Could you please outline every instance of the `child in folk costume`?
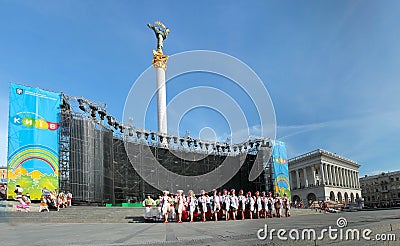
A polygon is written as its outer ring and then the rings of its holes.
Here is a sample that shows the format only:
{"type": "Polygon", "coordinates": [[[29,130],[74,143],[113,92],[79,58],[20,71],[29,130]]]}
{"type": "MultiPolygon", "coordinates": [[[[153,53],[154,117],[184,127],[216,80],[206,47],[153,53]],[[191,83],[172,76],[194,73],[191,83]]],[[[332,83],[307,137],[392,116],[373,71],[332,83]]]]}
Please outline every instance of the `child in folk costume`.
{"type": "Polygon", "coordinates": [[[268,208],[268,215],[271,219],[273,215],[272,211],[274,207],[274,199],[272,198],[272,194],[270,191],[268,194],[267,201],[268,199],[267,203],[269,204],[267,204],[268,208]]]}
{"type": "Polygon", "coordinates": [[[147,194],[147,196],[145,200],[143,201],[143,205],[145,208],[144,217],[145,221],[151,219],[153,219],[153,215],[152,210],[153,210],[152,208],[154,204],[154,200],[152,199],[150,194],[147,194]]]}
{"type": "Polygon", "coordinates": [[[287,197],[287,195],[285,192],[284,197],[282,200],[283,206],[285,212],[285,216],[288,217],[290,216],[290,201],[287,197]]]}
{"type": "Polygon", "coordinates": [[[268,198],[266,196],[266,192],[262,192],[261,201],[262,201],[263,209],[263,215],[265,219],[267,219],[268,209],[268,198]]]}
{"type": "Polygon", "coordinates": [[[163,196],[161,200],[162,208],[162,213],[164,217],[164,223],[169,223],[168,220],[168,214],[170,210],[170,199],[168,195],[169,193],[169,191],[163,191],[163,196]]]}
{"type": "Polygon", "coordinates": [[[217,223],[218,219],[218,213],[221,209],[220,196],[218,194],[216,189],[214,189],[213,192],[213,197],[212,195],[211,200],[213,204],[212,208],[214,215],[214,219],[217,223]]]}
{"type": "Polygon", "coordinates": [[[205,217],[207,210],[207,204],[208,200],[206,194],[205,195],[205,190],[201,190],[200,193],[201,194],[199,198],[198,199],[199,208],[202,216],[202,222],[206,222],[206,217],[205,217]]]}
{"type": "Polygon", "coordinates": [[[246,202],[246,197],[242,194],[244,193],[242,189],[241,191],[240,189],[238,198],[239,204],[239,209],[238,209],[241,213],[242,220],[246,219],[245,218],[245,214],[246,202]]]}
{"type": "Polygon", "coordinates": [[[193,215],[196,209],[197,204],[197,200],[195,196],[193,191],[191,190],[189,190],[188,195],[188,204],[190,216],[190,222],[193,222],[194,220],[193,215]]]}
{"type": "Polygon", "coordinates": [[[279,194],[280,193],[277,193],[275,198],[274,205],[275,203],[276,216],[279,218],[283,217],[281,215],[281,210],[282,200],[279,194]]]}
{"type": "Polygon", "coordinates": [[[178,218],[177,222],[179,223],[182,223],[182,213],[185,212],[185,206],[186,200],[183,194],[183,190],[179,190],[177,191],[178,195],[177,194],[175,202],[177,205],[178,218]]]}
{"type": "Polygon", "coordinates": [[[250,215],[250,219],[253,219],[254,208],[255,202],[254,198],[252,196],[250,190],[247,194],[247,199],[246,203],[249,208],[250,215]]]}
{"type": "Polygon", "coordinates": [[[39,212],[41,212],[45,210],[47,210],[48,213],[49,211],[47,203],[47,200],[45,195],[43,195],[42,198],[39,208],[39,212]]]}
{"type": "Polygon", "coordinates": [[[230,199],[228,193],[228,192],[225,188],[223,191],[223,194],[221,198],[223,214],[225,215],[226,220],[229,220],[229,215],[230,203],[230,199]]]}
{"type": "Polygon", "coordinates": [[[239,202],[238,198],[235,193],[235,191],[233,188],[231,191],[230,201],[230,205],[231,207],[233,220],[236,220],[236,214],[239,207],[239,202]]]}
{"type": "Polygon", "coordinates": [[[23,211],[20,209],[22,209],[26,212],[30,212],[29,205],[25,202],[28,200],[24,197],[26,196],[18,195],[17,196],[17,200],[19,203],[17,206],[17,211],[23,211]]]}
{"type": "Polygon", "coordinates": [[[68,189],[66,193],[67,201],[67,206],[70,207],[72,206],[72,194],[68,189]]]}
{"type": "Polygon", "coordinates": [[[260,214],[262,211],[262,201],[260,195],[259,196],[259,191],[256,191],[255,194],[255,201],[257,206],[256,207],[257,219],[260,219],[260,214]]]}

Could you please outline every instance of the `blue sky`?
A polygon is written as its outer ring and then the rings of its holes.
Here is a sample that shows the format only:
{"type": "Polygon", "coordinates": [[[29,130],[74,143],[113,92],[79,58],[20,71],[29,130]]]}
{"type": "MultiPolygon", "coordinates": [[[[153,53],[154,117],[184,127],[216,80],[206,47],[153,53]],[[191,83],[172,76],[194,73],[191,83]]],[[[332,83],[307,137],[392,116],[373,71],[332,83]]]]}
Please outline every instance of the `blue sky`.
{"type": "MultiPolygon", "coordinates": [[[[155,35],[146,27],[147,23],[160,19],[172,30],[164,45],[164,53],[171,54],[192,50],[213,50],[226,53],[240,59],[256,72],[267,88],[275,108],[277,124],[277,137],[287,143],[288,153],[291,157],[319,148],[325,149],[355,160],[361,164],[360,175],[399,169],[400,125],[400,28],[400,1],[287,1],[192,1],[0,1],[0,99],[0,164],[6,165],[7,142],[8,89],[10,81],[107,103],[108,112],[121,119],[126,97],[133,83],[151,63],[151,50],[155,48],[155,35]]],[[[208,124],[214,125],[218,134],[223,136],[226,123],[212,110],[197,109],[190,112],[183,118],[181,131],[188,129],[194,137],[202,127],[208,124]]],[[[190,78],[185,85],[167,87],[168,96],[174,95],[205,77],[190,78]]],[[[237,93],[238,100],[246,104],[246,98],[237,93]]],[[[221,82],[221,89],[230,90],[229,86],[221,82]]],[[[156,124],[153,120],[148,127],[155,129],[156,124]]],[[[254,108],[248,107],[250,118],[254,108]]],[[[216,76],[206,80],[219,80],[216,76]]]]}

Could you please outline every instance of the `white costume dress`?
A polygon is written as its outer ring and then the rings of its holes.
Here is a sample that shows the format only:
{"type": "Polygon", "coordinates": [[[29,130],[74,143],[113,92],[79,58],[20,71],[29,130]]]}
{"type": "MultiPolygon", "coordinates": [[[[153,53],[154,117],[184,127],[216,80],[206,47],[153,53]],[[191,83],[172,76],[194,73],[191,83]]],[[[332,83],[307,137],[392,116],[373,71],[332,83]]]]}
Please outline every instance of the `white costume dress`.
{"type": "Polygon", "coordinates": [[[182,213],[185,209],[185,205],[186,201],[185,197],[182,195],[178,196],[177,196],[175,200],[176,205],[177,203],[178,213],[182,213]]]}
{"type": "Polygon", "coordinates": [[[261,197],[256,197],[257,209],[258,212],[262,210],[262,202],[261,197]]]}
{"type": "Polygon", "coordinates": [[[238,198],[239,203],[240,207],[241,210],[245,211],[246,201],[246,197],[243,195],[239,195],[238,198]]]}
{"type": "Polygon", "coordinates": [[[239,201],[237,196],[235,195],[231,195],[230,198],[230,205],[233,210],[233,211],[237,211],[239,207],[239,201]]]}
{"type": "Polygon", "coordinates": [[[146,198],[143,202],[143,206],[145,207],[144,218],[147,219],[152,219],[153,217],[152,207],[154,203],[153,199],[148,199],[146,198]]]}
{"type": "Polygon", "coordinates": [[[207,204],[208,200],[206,196],[203,195],[198,198],[199,207],[202,213],[203,212],[207,212],[207,204]]]}
{"type": "Polygon", "coordinates": [[[216,195],[214,196],[212,196],[211,199],[213,202],[213,212],[219,212],[217,211],[221,210],[221,205],[220,200],[221,202],[220,196],[216,195]]]}
{"type": "Polygon", "coordinates": [[[228,195],[224,195],[221,197],[221,201],[223,205],[222,209],[228,211],[229,211],[230,207],[230,199],[228,195]]]}
{"type": "Polygon", "coordinates": [[[197,200],[195,196],[190,196],[192,197],[188,197],[189,208],[189,212],[192,213],[196,210],[197,200]]]}
{"type": "Polygon", "coordinates": [[[167,196],[163,196],[161,201],[162,205],[162,214],[165,214],[169,212],[170,210],[170,206],[169,197],[167,196]]]}
{"type": "Polygon", "coordinates": [[[262,197],[263,208],[264,208],[267,213],[269,209],[268,206],[268,198],[266,197],[262,197]]]}
{"type": "Polygon", "coordinates": [[[247,198],[247,205],[249,206],[249,210],[253,212],[254,210],[255,201],[253,197],[252,198],[251,196],[247,198]]]}

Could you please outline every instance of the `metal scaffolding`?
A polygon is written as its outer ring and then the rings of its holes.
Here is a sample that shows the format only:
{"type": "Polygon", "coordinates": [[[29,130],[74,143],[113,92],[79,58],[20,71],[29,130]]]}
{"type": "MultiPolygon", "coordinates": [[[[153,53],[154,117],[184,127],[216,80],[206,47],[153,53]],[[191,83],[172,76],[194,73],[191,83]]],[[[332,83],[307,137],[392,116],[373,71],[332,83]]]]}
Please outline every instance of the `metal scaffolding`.
{"type": "MultiPolygon", "coordinates": [[[[83,98],[68,96],[63,94],[63,102],[60,120],[60,146],[59,150],[60,162],[60,189],[69,190],[74,194],[74,200],[92,203],[118,203],[143,199],[147,193],[156,194],[161,192],[144,180],[151,177],[141,177],[131,163],[136,163],[137,168],[146,169],[152,161],[157,161],[165,168],[174,173],[186,176],[195,176],[208,173],[219,167],[222,162],[226,161],[231,165],[239,165],[240,160],[244,162],[238,172],[225,184],[214,188],[241,189],[248,191],[272,191],[272,184],[271,161],[256,157],[262,149],[269,148],[268,139],[253,137],[248,141],[240,144],[222,143],[213,143],[193,138],[168,135],[137,128],[133,126],[120,123],[113,117],[106,114],[105,104],[95,103],[83,98]],[[262,162],[261,166],[265,171],[253,181],[249,181],[249,174],[254,165],[258,165],[262,162]],[[152,155],[144,155],[144,148],[150,148],[152,155]]],[[[160,170],[146,170],[147,175],[157,176],[160,170]]],[[[221,176],[226,170],[221,169],[221,176]]],[[[167,181],[173,183],[173,179],[167,181]]]]}

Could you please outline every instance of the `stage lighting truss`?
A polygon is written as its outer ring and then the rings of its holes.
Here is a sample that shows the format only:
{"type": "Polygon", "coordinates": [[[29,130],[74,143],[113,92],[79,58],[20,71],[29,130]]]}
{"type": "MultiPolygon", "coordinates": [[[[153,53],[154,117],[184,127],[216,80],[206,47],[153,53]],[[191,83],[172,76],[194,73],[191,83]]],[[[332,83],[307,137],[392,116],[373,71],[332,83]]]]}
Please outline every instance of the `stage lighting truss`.
{"type": "Polygon", "coordinates": [[[186,132],[185,136],[179,136],[161,133],[138,128],[132,125],[132,121],[128,124],[123,124],[111,115],[107,114],[106,108],[106,104],[94,102],[81,97],[74,97],[62,94],[63,98],[62,105],[59,106],[62,111],[70,110],[76,113],[87,115],[89,119],[94,119],[96,123],[98,123],[104,126],[111,131],[112,131],[115,136],[124,136],[126,140],[163,148],[176,149],[195,152],[226,156],[231,155],[236,155],[250,153],[257,153],[261,147],[272,148],[272,143],[269,138],[253,136],[250,136],[247,141],[233,144],[230,138],[227,138],[226,142],[216,142],[192,138],[189,131],[186,132]],[[96,120],[98,116],[100,120],[96,120]]]}

